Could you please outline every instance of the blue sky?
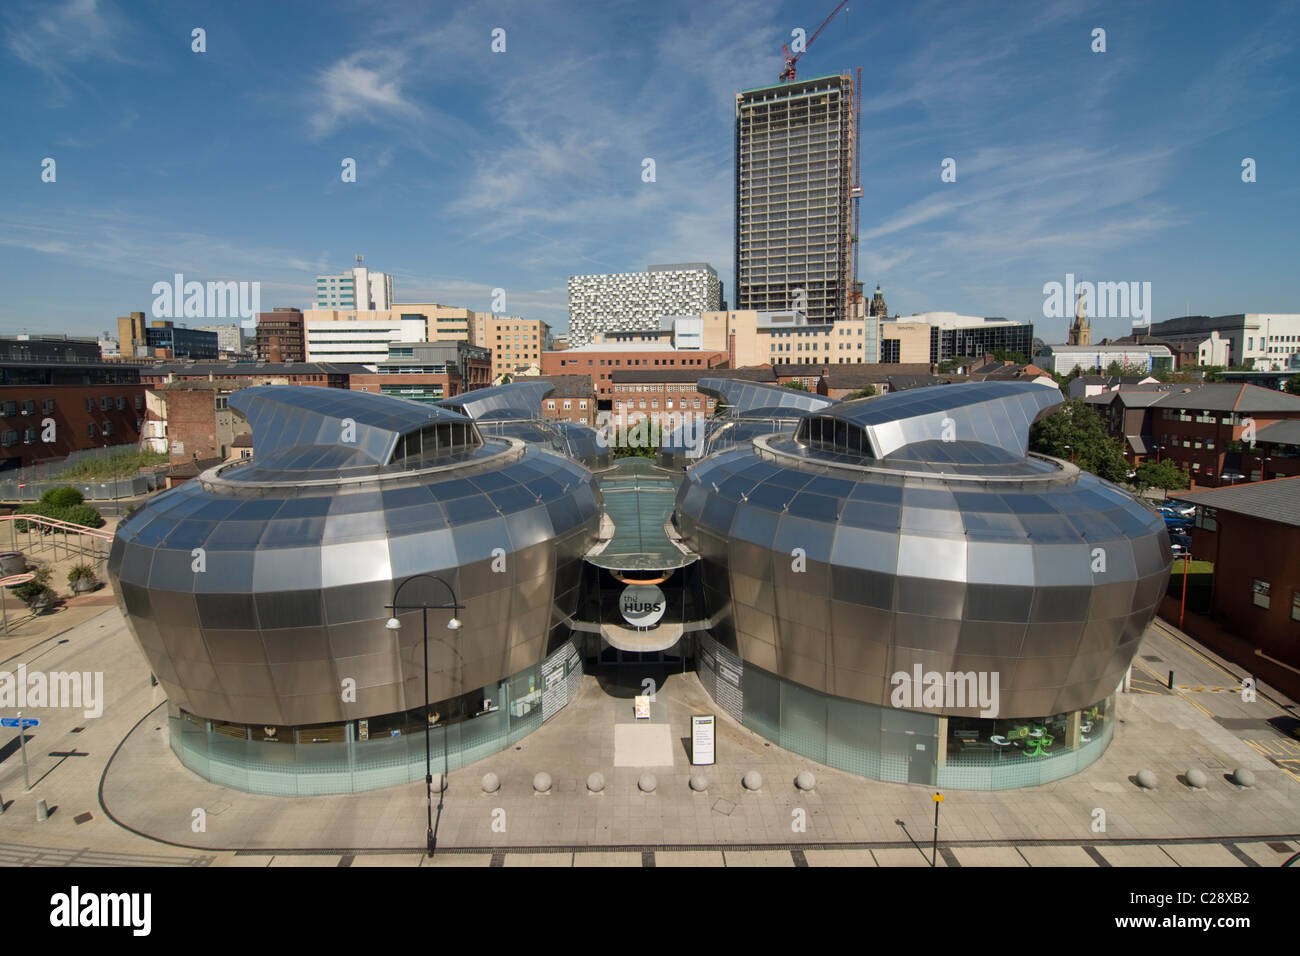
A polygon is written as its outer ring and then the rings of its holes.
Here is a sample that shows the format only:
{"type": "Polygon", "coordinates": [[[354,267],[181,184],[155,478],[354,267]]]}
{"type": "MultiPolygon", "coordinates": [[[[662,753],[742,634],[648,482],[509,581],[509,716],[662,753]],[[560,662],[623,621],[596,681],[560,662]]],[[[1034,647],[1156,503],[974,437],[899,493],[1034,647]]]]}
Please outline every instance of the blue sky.
{"type": "MultiPolygon", "coordinates": [[[[650,262],[711,261],[733,298],[733,93],[776,81],[792,28],[816,29],[834,1],[798,2],[359,2],[187,3],[170,0],[10,0],[0,11],[0,65],[8,133],[0,153],[0,331],[99,333],[128,311],[150,309],[152,284],[172,278],[261,281],[263,307],[309,304],[317,272],[342,271],[362,252],[369,266],[395,274],[399,299],[490,309],[492,288],[506,289],[506,310],[565,326],[569,274],[641,270],[650,262]],[[357,159],[357,183],[340,181],[342,158],[357,159]],[[207,53],[191,52],[192,28],[205,29],[207,53]],[[41,182],[43,158],[57,160],[57,182],[41,182]],[[491,52],[493,28],[506,30],[506,53],[491,52]],[[642,182],[643,158],[655,159],[657,182],[642,182]]],[[[1066,278],[1151,282],[1155,320],[1191,312],[1300,311],[1300,3],[867,2],[842,11],[800,61],[801,77],[863,66],[862,281],[882,284],[891,312],[946,310],[1035,321],[1040,337],[1061,341],[1066,320],[1043,320],[1044,283],[1066,278]],[[939,181],[943,158],[957,160],[957,182],[939,181]],[[1257,183],[1241,182],[1242,158],[1256,159],[1257,183]],[[1106,29],[1106,53],[1091,52],[1093,28],[1106,29]]],[[[1098,320],[1094,338],[1124,334],[1128,319],[1098,320]]]]}

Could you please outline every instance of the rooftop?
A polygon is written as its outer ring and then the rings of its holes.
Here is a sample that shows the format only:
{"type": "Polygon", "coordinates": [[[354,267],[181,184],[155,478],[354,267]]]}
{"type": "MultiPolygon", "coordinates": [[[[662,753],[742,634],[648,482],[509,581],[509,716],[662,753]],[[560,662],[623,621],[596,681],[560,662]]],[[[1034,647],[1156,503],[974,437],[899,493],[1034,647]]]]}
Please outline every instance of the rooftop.
{"type": "Polygon", "coordinates": [[[1256,441],[1260,443],[1269,443],[1291,445],[1300,445],[1300,420],[1286,420],[1277,422],[1259,429],[1256,433],[1256,441]]]}
{"type": "Polygon", "coordinates": [[[640,369],[618,369],[612,372],[610,380],[615,383],[695,383],[704,378],[721,378],[771,383],[775,383],[776,377],[770,368],[710,369],[696,367],[640,369]]]}
{"type": "Polygon", "coordinates": [[[1169,498],[1266,521],[1300,527],[1300,476],[1242,484],[1200,491],[1171,493],[1169,498]]]}
{"type": "Polygon", "coordinates": [[[199,375],[249,375],[352,374],[362,374],[368,371],[366,365],[355,363],[300,363],[250,362],[170,362],[140,367],[140,374],[153,376],[170,374],[199,375]]]}

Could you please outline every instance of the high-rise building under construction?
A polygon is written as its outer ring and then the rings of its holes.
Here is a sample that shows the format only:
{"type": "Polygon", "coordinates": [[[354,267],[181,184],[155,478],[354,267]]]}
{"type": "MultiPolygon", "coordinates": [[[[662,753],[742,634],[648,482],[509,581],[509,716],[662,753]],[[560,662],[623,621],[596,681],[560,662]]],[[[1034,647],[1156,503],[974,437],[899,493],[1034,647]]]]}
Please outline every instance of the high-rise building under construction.
{"type": "Polygon", "coordinates": [[[735,273],[737,308],[776,311],[802,308],[810,323],[823,323],[849,317],[852,288],[852,213],[854,129],[854,83],[847,74],[798,80],[741,92],[736,95],[735,273]]]}

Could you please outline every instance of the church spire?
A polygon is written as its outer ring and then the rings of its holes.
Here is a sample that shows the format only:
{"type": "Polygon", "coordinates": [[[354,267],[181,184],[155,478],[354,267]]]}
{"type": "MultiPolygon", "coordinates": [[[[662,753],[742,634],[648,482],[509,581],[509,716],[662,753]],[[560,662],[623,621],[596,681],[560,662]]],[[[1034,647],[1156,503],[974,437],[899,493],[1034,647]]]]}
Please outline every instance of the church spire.
{"type": "Polygon", "coordinates": [[[1083,289],[1080,288],[1077,295],[1075,318],[1069,331],[1067,345],[1090,345],[1090,327],[1087,316],[1083,289]]]}

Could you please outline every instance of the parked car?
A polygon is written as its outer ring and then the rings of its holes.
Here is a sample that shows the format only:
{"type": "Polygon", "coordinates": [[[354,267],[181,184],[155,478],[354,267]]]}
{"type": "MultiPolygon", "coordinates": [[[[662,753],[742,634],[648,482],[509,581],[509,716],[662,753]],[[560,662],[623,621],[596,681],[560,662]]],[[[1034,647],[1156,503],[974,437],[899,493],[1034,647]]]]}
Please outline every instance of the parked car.
{"type": "Polygon", "coordinates": [[[1173,555],[1176,559],[1185,557],[1190,554],[1191,546],[1191,535],[1184,533],[1170,533],[1171,548],[1173,555]]]}
{"type": "Polygon", "coordinates": [[[1179,502],[1169,502],[1161,506],[1161,512],[1168,511],[1182,516],[1189,519],[1195,515],[1196,509],[1196,505],[1179,502]]]}

